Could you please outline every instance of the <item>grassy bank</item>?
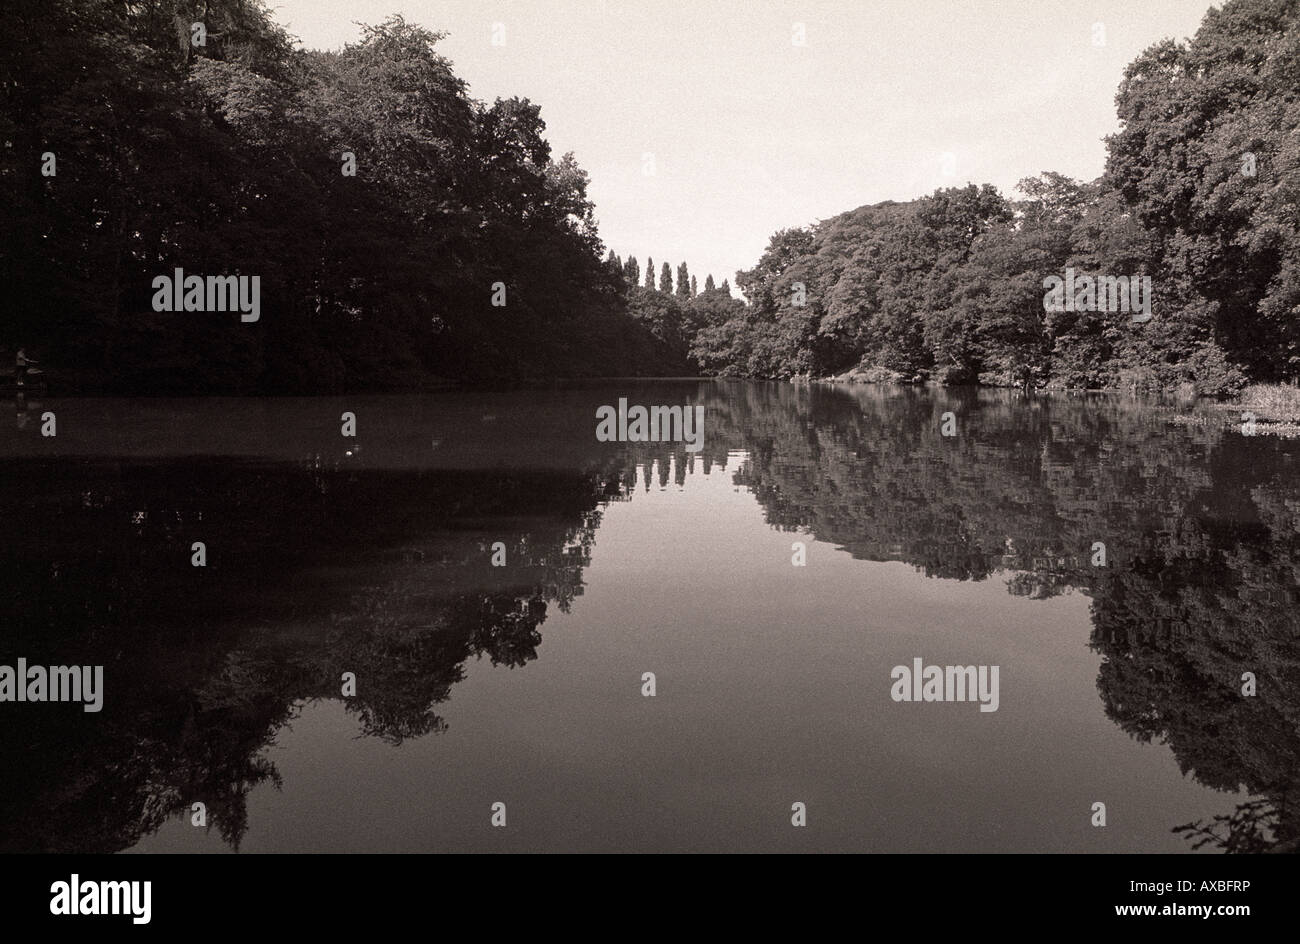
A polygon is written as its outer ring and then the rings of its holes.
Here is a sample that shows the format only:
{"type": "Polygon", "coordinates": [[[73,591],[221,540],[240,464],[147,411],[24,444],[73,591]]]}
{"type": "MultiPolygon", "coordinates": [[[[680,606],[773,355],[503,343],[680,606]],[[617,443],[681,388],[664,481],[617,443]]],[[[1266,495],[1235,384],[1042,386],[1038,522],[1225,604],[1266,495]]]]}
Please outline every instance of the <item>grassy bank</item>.
{"type": "Polygon", "coordinates": [[[1251,419],[1255,433],[1281,435],[1291,437],[1300,435],[1300,386],[1292,384],[1255,384],[1245,388],[1234,402],[1225,406],[1225,410],[1230,411],[1229,419],[1232,424],[1241,424],[1244,430],[1251,419]]]}

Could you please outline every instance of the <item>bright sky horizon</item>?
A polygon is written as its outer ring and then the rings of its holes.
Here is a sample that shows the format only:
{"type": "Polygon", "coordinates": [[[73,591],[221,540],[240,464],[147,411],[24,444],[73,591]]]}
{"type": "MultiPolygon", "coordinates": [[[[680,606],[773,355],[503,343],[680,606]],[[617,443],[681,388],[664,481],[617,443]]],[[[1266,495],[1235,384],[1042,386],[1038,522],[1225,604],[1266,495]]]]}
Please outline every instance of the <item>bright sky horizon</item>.
{"type": "Polygon", "coordinates": [[[378,23],[392,13],[448,36],[438,45],[479,101],[519,95],[539,104],[555,157],[571,150],[591,178],[590,191],[605,248],[659,265],[686,262],[702,288],[708,272],[719,282],[755,264],[772,233],[884,200],[910,200],[944,187],[990,182],[1010,197],[1018,180],[1049,169],[1090,181],[1104,170],[1104,136],[1118,129],[1113,100],[1126,65],[1154,42],[1191,37],[1211,3],[1207,0],[1095,0],[1079,3],[1037,0],[656,0],[268,0],[275,17],[308,48],[335,49],[360,38],[359,22],[378,23]]]}

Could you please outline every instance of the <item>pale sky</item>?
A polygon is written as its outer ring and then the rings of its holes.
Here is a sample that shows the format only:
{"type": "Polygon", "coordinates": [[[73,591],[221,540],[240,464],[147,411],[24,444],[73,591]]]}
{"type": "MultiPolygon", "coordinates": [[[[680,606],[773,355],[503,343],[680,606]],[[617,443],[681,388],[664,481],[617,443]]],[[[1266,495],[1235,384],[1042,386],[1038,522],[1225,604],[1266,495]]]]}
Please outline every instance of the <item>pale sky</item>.
{"type": "Polygon", "coordinates": [[[1117,129],[1113,99],[1126,64],[1155,41],[1191,37],[1211,4],[1205,0],[558,0],[268,0],[278,19],[309,48],[337,48],[360,37],[355,21],[378,22],[397,11],[409,21],[450,34],[438,47],[480,101],[517,95],[539,103],[555,157],[571,150],[591,177],[590,193],[606,247],[641,260],[686,262],[701,286],[710,271],[719,282],[756,262],[772,233],[885,199],[908,200],[945,186],[990,182],[1010,196],[1017,180],[1049,169],[1090,180],[1104,171],[1103,136],[1117,129]],[[495,23],[504,25],[504,45],[491,44],[495,23]],[[653,154],[654,176],[644,174],[645,154],[653,154]],[[801,23],[805,44],[794,43],[801,23]]]}

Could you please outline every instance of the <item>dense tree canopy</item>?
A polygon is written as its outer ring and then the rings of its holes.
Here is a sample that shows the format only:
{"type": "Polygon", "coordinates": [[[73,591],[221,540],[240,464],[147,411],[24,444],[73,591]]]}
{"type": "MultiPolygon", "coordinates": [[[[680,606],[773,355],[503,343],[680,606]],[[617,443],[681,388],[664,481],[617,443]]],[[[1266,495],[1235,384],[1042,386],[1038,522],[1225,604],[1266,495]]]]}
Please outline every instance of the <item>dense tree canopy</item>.
{"type": "Polygon", "coordinates": [[[756,265],[735,275],[743,303],[708,277],[697,294],[689,269],[603,255],[584,173],[571,155],[552,155],[539,105],[522,98],[477,102],[437,47],[442,35],[390,17],[338,52],[297,51],[260,0],[12,0],[0,7],[0,181],[0,273],[10,288],[0,331],[0,355],[24,346],[75,388],[191,392],[277,392],[415,388],[441,380],[700,372],[772,378],[860,373],[881,378],[1067,387],[1176,388],[1221,395],[1247,383],[1300,377],[1300,0],[1233,0],[1207,14],[1193,40],[1158,42],[1129,65],[1115,99],[1122,128],[1109,139],[1105,175],[1085,183],[1049,171],[1022,181],[1010,199],[988,184],[948,188],[907,203],[884,202],[774,234],[756,265]],[[251,326],[230,313],[154,311],[151,282],[178,267],[190,274],[259,276],[262,317],[251,326]],[[1048,306],[1046,281],[1071,273],[1092,279],[1151,279],[1149,320],[1093,304],[1048,306]],[[202,21],[207,41],[196,46],[190,25],[202,21]]]}
{"type": "Polygon", "coordinates": [[[82,388],[233,392],[407,388],[438,380],[682,369],[624,309],[621,273],[603,265],[585,174],[571,155],[553,156],[538,105],[520,98],[476,102],[437,48],[441,35],[394,18],[364,29],[360,41],[335,52],[298,52],[259,0],[15,0],[0,9],[5,56],[0,57],[0,270],[9,289],[0,346],[26,347],[82,388]],[[151,281],[180,267],[188,274],[258,276],[261,284],[261,318],[247,325],[235,314],[153,311],[151,281]],[[207,41],[195,45],[190,27],[202,21],[207,41]]]}
{"type": "Polygon", "coordinates": [[[705,372],[770,377],[831,374],[874,367],[884,376],[998,384],[1150,388],[1190,387],[1202,393],[1227,393],[1246,380],[1289,380],[1300,376],[1300,147],[1300,5],[1294,0],[1235,0],[1208,14],[1191,43],[1159,42],[1128,66],[1116,100],[1122,129],[1109,139],[1106,174],[1086,184],[1049,171],[1019,183],[1020,197],[1009,201],[989,185],[945,189],[916,201],[865,206],[809,227],[778,231],[755,267],[736,276],[749,305],[724,324],[692,338],[693,357],[705,372]],[[1047,311],[1044,280],[1071,270],[1090,277],[1151,277],[1151,320],[1136,322],[1126,310],[1047,311]]]}

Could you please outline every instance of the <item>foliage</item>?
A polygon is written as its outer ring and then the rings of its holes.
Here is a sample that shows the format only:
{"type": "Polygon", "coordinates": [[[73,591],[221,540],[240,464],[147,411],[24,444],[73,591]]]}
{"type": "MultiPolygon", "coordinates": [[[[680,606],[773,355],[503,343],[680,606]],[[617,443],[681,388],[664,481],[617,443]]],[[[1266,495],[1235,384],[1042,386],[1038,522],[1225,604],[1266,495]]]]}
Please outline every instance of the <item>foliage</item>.
{"type": "Polygon", "coordinates": [[[951,383],[1134,389],[1193,389],[1204,395],[1230,395],[1249,379],[1272,381],[1300,377],[1300,148],[1300,2],[1234,0],[1208,14],[1190,43],[1157,43],[1128,66],[1116,100],[1122,127],[1109,141],[1105,176],[1087,184],[1050,171],[1019,182],[1019,198],[1007,201],[990,185],[948,188],[906,204],[887,202],[859,208],[803,229],[779,230],[754,268],[736,275],[749,307],[724,329],[712,325],[691,346],[705,373],[777,377],[828,375],[874,366],[951,383]],[[1150,320],[1135,321],[1123,310],[1046,311],[1044,279],[1071,269],[1090,276],[1150,276],[1153,301],[1150,320]],[[799,307],[791,286],[804,283],[807,300],[799,307]]]}
{"type": "Polygon", "coordinates": [[[522,98],[475,101],[438,48],[442,35],[391,17],[339,52],[298,52],[259,0],[119,3],[114,0],[15,0],[0,7],[0,32],[7,46],[0,73],[0,272],[11,289],[0,344],[25,347],[48,367],[94,386],[154,392],[314,392],[418,387],[432,381],[635,372],[670,359],[622,305],[623,274],[603,265],[585,174],[571,155],[553,156],[538,105],[522,98]],[[188,274],[256,274],[261,282],[261,322],[244,325],[235,314],[154,312],[151,282],[179,266],[188,274]],[[201,18],[209,29],[206,46],[190,46],[188,23],[201,18]],[[46,150],[57,155],[57,175],[39,172],[46,150]],[[505,285],[506,305],[491,304],[496,282],[505,285]],[[344,172],[344,152],[355,155],[355,176],[344,172]]]}

